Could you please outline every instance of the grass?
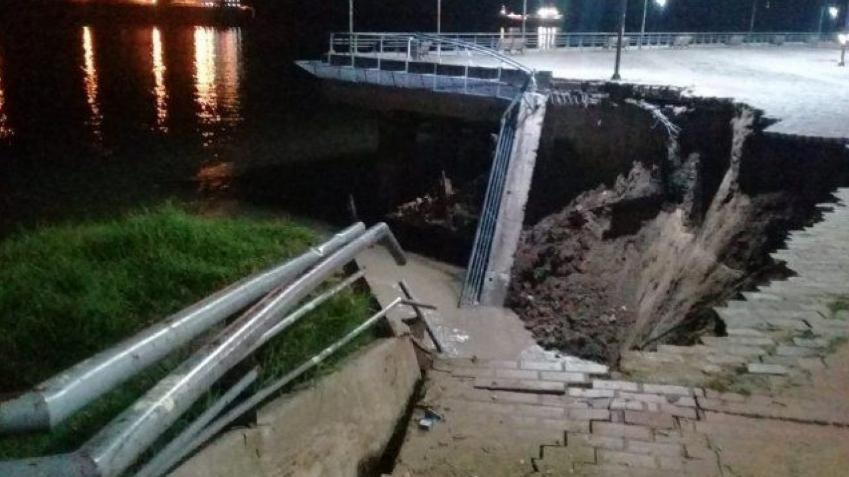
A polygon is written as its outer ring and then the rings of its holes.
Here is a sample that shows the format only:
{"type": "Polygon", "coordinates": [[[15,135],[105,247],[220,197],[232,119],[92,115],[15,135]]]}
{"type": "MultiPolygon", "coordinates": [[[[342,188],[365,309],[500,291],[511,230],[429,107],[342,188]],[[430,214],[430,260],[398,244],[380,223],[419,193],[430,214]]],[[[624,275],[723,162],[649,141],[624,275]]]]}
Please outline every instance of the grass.
{"type": "MultiPolygon", "coordinates": [[[[199,217],[171,203],[106,222],[58,225],[17,233],[0,243],[0,393],[25,390],[68,367],[242,277],[300,253],[317,240],[317,234],[308,227],[286,220],[216,218],[199,217]]],[[[181,350],[88,406],[50,433],[21,436],[0,436],[0,459],[49,454],[72,450],[134,401],[184,358],[190,350],[181,350]]],[[[252,360],[263,366],[261,382],[280,376],[363,321],[371,310],[371,299],[364,293],[346,290],[269,343],[252,360]]],[[[346,348],[347,353],[366,343],[371,338],[366,335],[346,348]]],[[[213,398],[219,391],[213,390],[202,402],[213,398]]]]}

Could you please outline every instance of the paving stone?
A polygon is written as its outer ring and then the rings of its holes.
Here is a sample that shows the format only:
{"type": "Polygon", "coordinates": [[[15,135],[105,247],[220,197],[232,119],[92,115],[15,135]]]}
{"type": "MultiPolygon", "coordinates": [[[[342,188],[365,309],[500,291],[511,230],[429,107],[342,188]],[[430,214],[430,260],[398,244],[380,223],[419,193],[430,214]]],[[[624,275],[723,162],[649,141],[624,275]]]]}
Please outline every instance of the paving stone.
{"type": "Polygon", "coordinates": [[[787,356],[806,357],[817,356],[819,352],[815,349],[795,346],[782,345],[777,347],[775,354],[781,356],[787,356]]]}
{"type": "Polygon", "coordinates": [[[540,379],[548,381],[555,381],[573,384],[590,383],[589,379],[586,374],[569,372],[540,371],[540,379]]]}
{"type": "MultiPolygon", "coordinates": [[[[614,464],[579,464],[575,468],[574,474],[583,477],[681,477],[682,475],[680,471],[652,468],[637,467],[614,464]]],[[[707,474],[685,474],[701,477],[714,477],[707,474]]],[[[561,477],[566,474],[557,471],[554,475],[561,477]]]]}
{"type": "Polygon", "coordinates": [[[785,375],[788,373],[788,369],[785,366],[778,364],[750,363],[747,367],[749,373],[756,374],[779,375],[785,375]]]}
{"type": "Polygon", "coordinates": [[[555,361],[520,361],[520,369],[543,371],[563,371],[563,366],[561,362],[555,361]]]}
{"type": "Polygon", "coordinates": [[[604,365],[590,362],[572,361],[566,361],[563,363],[565,372],[574,372],[587,374],[604,375],[609,374],[609,368],[604,365]]]}
{"type": "Polygon", "coordinates": [[[597,409],[608,409],[612,400],[611,398],[594,398],[589,400],[590,407],[597,409]]]}
{"type": "Polygon", "coordinates": [[[661,469],[671,470],[680,472],[684,470],[684,459],[679,456],[657,456],[657,461],[661,469]]]}
{"type": "Polygon", "coordinates": [[[452,376],[473,378],[494,377],[496,372],[492,369],[484,368],[479,368],[464,367],[460,368],[453,368],[451,372],[452,376]]]}
{"type": "Polygon", "coordinates": [[[489,360],[491,361],[482,362],[481,365],[488,366],[493,368],[512,369],[518,369],[519,365],[518,361],[498,360],[489,360]]]}
{"type": "Polygon", "coordinates": [[[646,409],[646,403],[642,401],[632,400],[621,398],[613,398],[610,403],[610,409],[615,410],[631,410],[640,411],[646,409]]]}
{"type": "Polygon", "coordinates": [[[629,424],[644,426],[655,428],[671,429],[675,427],[675,422],[672,416],[666,413],[656,412],[645,412],[626,410],[624,416],[625,422],[629,424]]]}
{"type": "Polygon", "coordinates": [[[539,374],[537,371],[529,370],[503,369],[495,369],[495,377],[498,378],[514,379],[527,380],[532,380],[539,379],[539,374]]]}
{"type": "Polygon", "coordinates": [[[625,447],[625,439],[621,437],[597,435],[598,434],[582,434],[575,433],[567,435],[567,444],[571,446],[571,443],[576,442],[583,445],[612,450],[623,450],[625,447]]]}
{"type": "Polygon", "coordinates": [[[515,404],[515,412],[518,414],[527,416],[549,418],[562,418],[565,414],[565,409],[561,407],[551,406],[520,404],[515,404]]]}
{"type": "Polygon", "coordinates": [[[773,328],[780,329],[799,331],[803,331],[809,329],[809,327],[804,321],[792,319],[776,318],[769,318],[763,320],[767,325],[773,328]]]}
{"type": "Polygon", "coordinates": [[[654,456],[602,449],[598,449],[597,454],[599,464],[615,464],[631,467],[658,468],[657,463],[654,456]]]}
{"type": "Polygon", "coordinates": [[[681,417],[691,419],[697,419],[698,415],[696,409],[693,407],[680,407],[669,404],[661,404],[658,411],[668,414],[675,417],[681,417]]]}
{"type": "Polygon", "coordinates": [[[543,418],[539,420],[539,425],[551,429],[557,429],[569,433],[582,433],[586,434],[590,433],[590,425],[591,421],[585,420],[553,419],[551,418],[543,418]]]}
{"type": "Polygon", "coordinates": [[[615,390],[609,389],[587,389],[583,388],[569,387],[568,390],[568,395],[573,397],[584,398],[611,398],[615,396],[615,390]]]}
{"type": "Polygon", "coordinates": [[[539,403],[544,405],[564,407],[565,408],[582,408],[584,409],[589,408],[589,401],[584,399],[574,398],[568,396],[557,394],[539,394],[539,403]]]}
{"type": "Polygon", "coordinates": [[[731,343],[723,344],[724,345],[715,346],[715,349],[720,350],[723,355],[728,355],[746,357],[759,356],[767,353],[765,349],[761,347],[753,346],[736,345],[731,343]]]}
{"type": "Polygon", "coordinates": [[[608,380],[601,380],[595,379],[592,383],[593,389],[606,389],[618,391],[636,392],[640,392],[640,384],[635,382],[608,380]]]}
{"type": "Polygon", "coordinates": [[[647,393],[664,394],[682,396],[692,396],[693,392],[692,389],[684,386],[653,384],[643,384],[643,392],[647,393]]]}
{"type": "Polygon", "coordinates": [[[672,397],[669,401],[670,403],[680,407],[696,407],[696,402],[694,397],[690,396],[680,396],[678,397],[672,397]]]}
{"type": "Polygon", "coordinates": [[[800,338],[796,337],[798,338],[793,338],[793,344],[800,347],[805,348],[824,348],[828,347],[828,340],[823,338],[800,338]]]}
{"type": "Polygon", "coordinates": [[[650,440],[652,436],[652,432],[650,428],[640,426],[615,423],[611,423],[600,421],[591,421],[591,427],[592,433],[600,435],[609,436],[629,438],[635,439],[650,440]]]}
{"type": "Polygon", "coordinates": [[[591,464],[596,462],[596,452],[594,448],[588,446],[576,445],[558,447],[550,446],[546,446],[542,447],[541,461],[539,462],[541,470],[546,467],[556,471],[566,469],[571,469],[572,465],[579,463],[586,463],[591,464]]]}
{"type": "Polygon", "coordinates": [[[651,442],[629,439],[626,442],[626,446],[625,451],[635,453],[653,455],[657,456],[682,457],[684,454],[683,446],[679,444],[651,442]]]}
{"type": "Polygon", "coordinates": [[[556,382],[532,380],[488,379],[490,378],[476,378],[474,385],[475,388],[512,391],[536,393],[565,394],[565,384],[556,382]]]}
{"type": "MultiPolygon", "coordinates": [[[[668,401],[666,396],[655,394],[645,393],[617,392],[617,398],[622,399],[629,400],[633,400],[645,402],[662,403],[667,403],[668,401]]],[[[644,390],[647,385],[644,384],[644,390]]]]}
{"type": "Polygon", "coordinates": [[[706,446],[694,444],[685,444],[684,447],[686,457],[693,459],[699,459],[712,460],[717,458],[716,454],[713,450],[706,446]]]}
{"type": "Polygon", "coordinates": [[[576,420],[587,420],[610,421],[610,411],[605,409],[568,409],[568,418],[576,420]]]}
{"type": "Polygon", "coordinates": [[[715,337],[706,336],[701,338],[701,341],[708,346],[727,346],[732,345],[755,346],[772,346],[776,344],[771,338],[762,336],[737,336],[715,337]]]}
{"type": "Polygon", "coordinates": [[[488,401],[497,402],[533,404],[538,404],[542,395],[534,393],[527,393],[503,391],[488,391],[480,390],[490,395],[488,401]]]}

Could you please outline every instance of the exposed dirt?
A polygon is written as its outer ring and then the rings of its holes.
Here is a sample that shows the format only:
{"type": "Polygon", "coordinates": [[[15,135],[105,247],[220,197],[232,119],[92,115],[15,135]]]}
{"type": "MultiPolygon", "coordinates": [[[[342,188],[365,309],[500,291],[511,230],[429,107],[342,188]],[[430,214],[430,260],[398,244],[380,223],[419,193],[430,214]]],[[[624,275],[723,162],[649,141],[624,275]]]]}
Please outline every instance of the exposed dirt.
{"type": "Polygon", "coordinates": [[[758,112],[738,107],[712,116],[699,114],[694,107],[671,107],[664,110],[672,121],[683,126],[679,136],[673,134],[667,144],[668,158],[635,158],[628,172],[573,198],[565,207],[526,229],[518,250],[508,302],[543,346],[615,365],[622,349],[651,347],[660,342],[690,343],[704,332],[716,332],[717,321],[711,308],[769,277],[787,273],[767,255],[779,246],[789,229],[797,228],[812,218],[816,201],[825,197],[835,182],[834,169],[840,154],[829,149],[766,138],[758,131],[758,112]]]}

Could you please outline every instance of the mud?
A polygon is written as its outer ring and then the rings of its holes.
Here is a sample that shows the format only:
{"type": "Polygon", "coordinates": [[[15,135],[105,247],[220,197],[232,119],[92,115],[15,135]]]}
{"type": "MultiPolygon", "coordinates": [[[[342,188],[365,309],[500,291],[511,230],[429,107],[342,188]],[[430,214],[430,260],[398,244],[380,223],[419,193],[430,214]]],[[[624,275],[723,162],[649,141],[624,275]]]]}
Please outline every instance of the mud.
{"type": "MultiPolygon", "coordinates": [[[[615,365],[622,350],[651,348],[660,343],[690,344],[702,334],[723,332],[711,308],[771,277],[786,275],[787,270],[768,256],[781,244],[787,232],[817,218],[814,206],[843,179],[846,156],[842,146],[763,135],[765,122],[757,111],[727,102],[661,104],[660,112],[675,126],[675,132],[663,127],[655,113],[635,110],[619,98],[608,101],[604,107],[617,109],[619,115],[631,116],[633,124],[615,132],[570,119],[562,132],[567,147],[557,147],[557,140],[542,157],[543,162],[533,186],[550,191],[577,184],[567,166],[557,174],[553,163],[586,165],[588,156],[609,174],[592,178],[596,183],[581,190],[570,189],[544,198],[538,194],[527,207],[532,211],[556,209],[538,221],[528,224],[517,253],[508,305],[517,312],[542,346],[615,365]],[[642,149],[627,143],[631,141],[643,141],[642,149]],[[561,157],[582,151],[585,157],[561,157]],[[653,125],[651,135],[640,124],[653,125]],[[665,152],[658,153],[658,144],[665,144],[665,152]]],[[[573,116],[598,116],[599,112],[574,110],[561,112],[573,116]]]]}

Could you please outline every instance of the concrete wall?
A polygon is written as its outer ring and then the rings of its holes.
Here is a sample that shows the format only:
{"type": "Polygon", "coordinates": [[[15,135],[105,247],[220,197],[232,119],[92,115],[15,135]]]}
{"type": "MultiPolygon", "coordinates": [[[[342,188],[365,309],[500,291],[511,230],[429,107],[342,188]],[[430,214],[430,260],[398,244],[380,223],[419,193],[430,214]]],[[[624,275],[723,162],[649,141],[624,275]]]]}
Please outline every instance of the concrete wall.
{"type": "Polygon", "coordinates": [[[282,396],[263,407],[258,413],[256,426],[233,430],[222,435],[172,473],[172,477],[194,477],[355,476],[377,462],[393,434],[399,419],[403,416],[416,384],[421,376],[412,345],[408,338],[393,338],[380,341],[352,357],[337,371],[320,379],[308,388],[282,396]]]}

